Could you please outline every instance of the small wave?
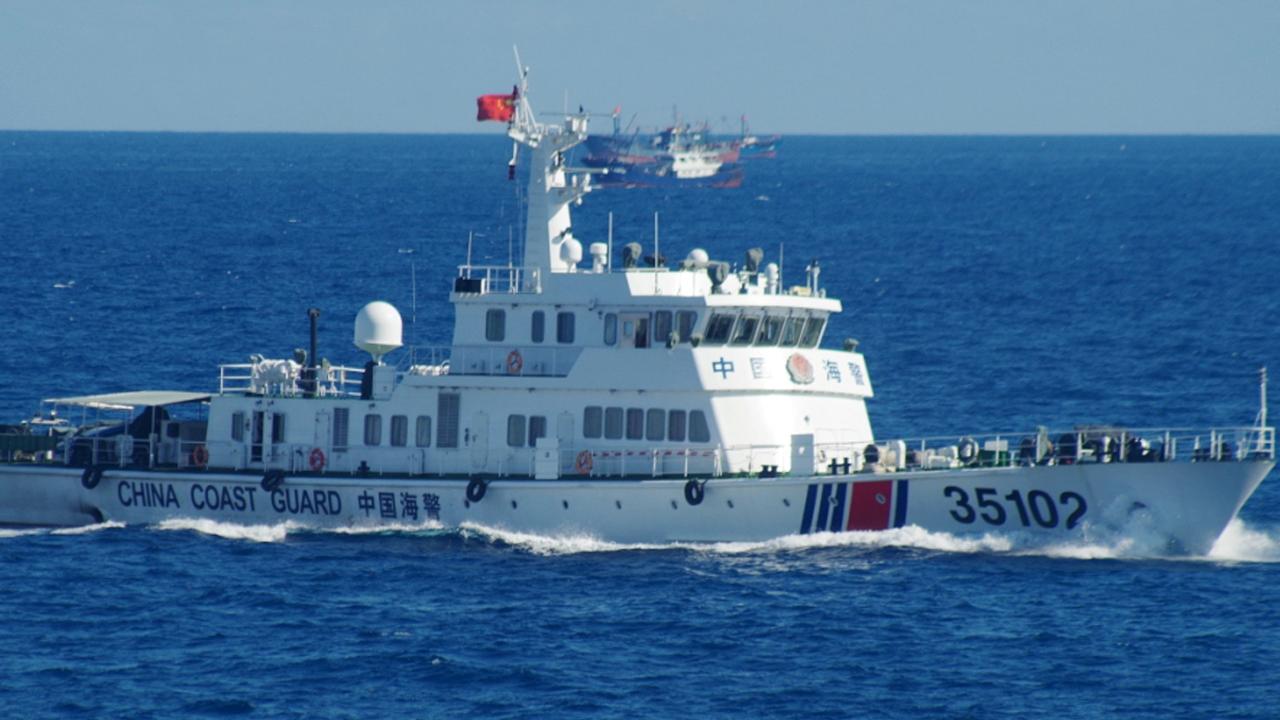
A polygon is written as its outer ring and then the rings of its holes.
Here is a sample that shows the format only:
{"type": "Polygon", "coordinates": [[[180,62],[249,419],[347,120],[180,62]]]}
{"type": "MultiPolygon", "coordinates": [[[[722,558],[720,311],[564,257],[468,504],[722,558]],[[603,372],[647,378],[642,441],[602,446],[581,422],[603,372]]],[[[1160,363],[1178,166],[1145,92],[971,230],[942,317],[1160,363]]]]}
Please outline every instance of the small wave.
{"type": "Polygon", "coordinates": [[[292,522],[268,525],[247,525],[204,519],[178,518],[163,521],[155,525],[155,529],[167,531],[192,531],[202,534],[235,540],[245,540],[262,543],[281,542],[286,539],[290,531],[299,527],[292,522]]]}
{"type": "Polygon", "coordinates": [[[1010,539],[994,534],[971,537],[957,536],[940,532],[931,532],[915,526],[877,532],[825,533],[786,536],[763,541],[737,542],[620,543],[602,540],[588,534],[544,535],[513,531],[468,523],[463,525],[463,531],[480,535],[486,539],[511,545],[542,555],[549,555],[612,552],[685,550],[704,553],[733,554],[769,553],[820,548],[845,547],[873,548],[888,547],[905,547],[958,553],[1007,552],[1012,546],[1010,539]]]}
{"type": "Polygon", "coordinates": [[[1280,562],[1280,535],[1261,530],[1251,529],[1237,517],[1228,526],[1209,553],[1208,559],[1216,561],[1266,563],[1280,562]]]}
{"type": "Polygon", "coordinates": [[[126,527],[125,523],[117,521],[107,521],[105,522],[82,526],[52,529],[51,534],[58,535],[79,535],[97,532],[104,530],[117,529],[126,527]]]}
{"type": "Polygon", "coordinates": [[[34,535],[45,534],[49,532],[49,528],[0,528],[0,538],[14,538],[34,535]]]}
{"type": "Polygon", "coordinates": [[[344,535],[386,535],[407,534],[418,535],[422,534],[437,535],[444,531],[443,525],[436,521],[426,521],[425,523],[417,524],[398,523],[374,526],[356,526],[329,528],[305,528],[306,532],[339,534],[344,535]]]}

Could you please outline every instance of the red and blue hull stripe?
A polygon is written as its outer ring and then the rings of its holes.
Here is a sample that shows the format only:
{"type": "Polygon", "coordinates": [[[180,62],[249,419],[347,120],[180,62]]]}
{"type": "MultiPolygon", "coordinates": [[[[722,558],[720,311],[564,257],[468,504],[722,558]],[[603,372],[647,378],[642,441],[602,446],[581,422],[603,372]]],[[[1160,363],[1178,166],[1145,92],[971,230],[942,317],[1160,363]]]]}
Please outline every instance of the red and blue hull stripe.
{"type": "Polygon", "coordinates": [[[873,481],[816,483],[808,486],[800,530],[801,534],[863,530],[881,530],[905,526],[908,505],[908,480],[877,480],[873,481]]]}

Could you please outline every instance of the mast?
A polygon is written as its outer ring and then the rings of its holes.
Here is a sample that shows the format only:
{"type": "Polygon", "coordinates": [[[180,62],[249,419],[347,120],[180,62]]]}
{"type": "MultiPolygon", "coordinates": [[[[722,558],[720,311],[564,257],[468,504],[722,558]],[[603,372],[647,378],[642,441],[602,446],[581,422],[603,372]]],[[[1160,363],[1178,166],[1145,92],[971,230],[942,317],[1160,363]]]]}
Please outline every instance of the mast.
{"type": "Polygon", "coordinates": [[[566,165],[566,152],[585,140],[587,133],[587,116],[585,112],[566,116],[562,124],[544,124],[537,121],[528,98],[528,70],[520,64],[517,49],[515,55],[519,80],[517,104],[508,134],[515,142],[528,148],[530,164],[525,196],[527,204],[525,243],[522,265],[545,275],[573,272],[581,255],[581,245],[573,236],[569,206],[590,191],[589,176],[584,173],[575,173],[566,165]]]}

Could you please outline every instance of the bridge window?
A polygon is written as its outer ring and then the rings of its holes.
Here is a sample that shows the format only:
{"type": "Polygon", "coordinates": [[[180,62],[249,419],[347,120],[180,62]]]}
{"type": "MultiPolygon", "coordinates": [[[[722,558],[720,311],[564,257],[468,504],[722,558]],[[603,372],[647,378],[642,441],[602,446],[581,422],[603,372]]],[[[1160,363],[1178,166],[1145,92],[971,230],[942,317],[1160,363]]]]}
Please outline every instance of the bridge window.
{"type": "Polygon", "coordinates": [[[597,439],[601,437],[603,432],[603,408],[599,406],[589,406],[584,409],[583,430],[583,437],[589,439],[597,439]]]}
{"type": "Polygon", "coordinates": [[[333,450],[336,452],[343,452],[348,448],[349,438],[349,408],[335,408],[333,412],[332,441],[333,450]]]}
{"type": "Polygon", "coordinates": [[[798,343],[801,336],[805,318],[798,316],[787,317],[783,332],[781,344],[787,347],[793,347],[798,343]]]}
{"type": "Polygon", "coordinates": [[[242,442],[244,438],[245,413],[242,411],[232,412],[231,421],[231,437],[233,441],[242,442]]]}
{"type": "Polygon", "coordinates": [[[488,309],[486,315],[485,336],[487,340],[497,342],[505,340],[505,311],[501,309],[488,309]]]}
{"type": "Polygon", "coordinates": [[[728,314],[717,313],[712,315],[708,322],[704,340],[705,344],[712,345],[722,345],[728,342],[734,326],[735,316],[728,314]]]}
{"type": "Polygon", "coordinates": [[[820,339],[825,321],[825,319],[820,317],[811,317],[806,322],[802,339],[800,344],[804,347],[816,347],[820,339]]]}
{"type": "Polygon", "coordinates": [[[696,323],[697,313],[693,311],[679,311],[676,315],[676,330],[679,335],[680,342],[685,343],[689,343],[696,323]]]}
{"type": "Polygon", "coordinates": [[[283,443],[285,439],[286,416],[282,413],[272,413],[271,440],[272,444],[279,443],[283,443]]]}
{"type": "Polygon", "coordinates": [[[744,316],[738,322],[737,329],[733,337],[732,344],[741,346],[751,344],[755,337],[756,331],[760,322],[760,318],[753,316],[744,316]]]}
{"type": "Polygon", "coordinates": [[[526,416],[513,414],[508,416],[507,443],[510,447],[522,447],[524,443],[526,424],[526,416]]]}
{"type": "Polygon", "coordinates": [[[671,311],[656,311],[653,315],[653,330],[652,337],[655,344],[664,344],[668,341],[673,329],[673,316],[671,311]]]}
{"type": "Polygon", "coordinates": [[[390,430],[390,445],[397,447],[403,447],[407,445],[407,440],[408,420],[406,415],[394,415],[391,417],[390,430]]]}
{"type": "Polygon", "coordinates": [[[618,316],[614,313],[607,313],[604,318],[603,340],[606,346],[612,346],[617,343],[618,327],[618,316]]]}
{"type": "Polygon", "coordinates": [[[416,418],[415,439],[415,445],[418,447],[429,447],[431,444],[431,416],[421,415],[416,418]]]}
{"type": "Polygon", "coordinates": [[[710,442],[710,434],[705,415],[703,411],[699,410],[694,410],[689,413],[689,440],[692,442],[710,442]]]}
{"type": "Polygon", "coordinates": [[[623,422],[624,414],[622,408],[614,407],[610,407],[605,409],[605,419],[604,434],[606,439],[620,439],[623,435],[623,422]]]}
{"type": "Polygon", "coordinates": [[[539,310],[533,312],[531,318],[531,341],[534,343],[543,343],[545,334],[545,315],[544,311],[539,310]]]}
{"type": "Polygon", "coordinates": [[[777,344],[781,336],[785,318],[778,316],[768,316],[763,321],[760,332],[756,339],[756,346],[773,346],[777,344]]]}
{"type": "Polygon", "coordinates": [[[364,444],[367,446],[379,446],[381,443],[382,425],[382,419],[380,415],[375,415],[371,414],[364,417],[364,444]]]}
{"type": "Polygon", "coordinates": [[[557,315],[557,342],[564,344],[570,344],[574,342],[575,332],[575,316],[573,312],[559,312],[557,315]]]}
{"type": "Polygon", "coordinates": [[[668,423],[667,436],[668,440],[675,442],[683,442],[686,438],[686,412],[683,410],[671,410],[668,414],[668,423]]]}
{"type": "Polygon", "coordinates": [[[644,427],[645,423],[644,410],[640,408],[628,408],[626,412],[626,439],[643,439],[644,435],[644,427]]]}
{"type": "Polygon", "coordinates": [[[666,414],[663,409],[649,409],[646,414],[646,427],[645,436],[646,440],[655,441],[662,441],[665,437],[666,414]]]}

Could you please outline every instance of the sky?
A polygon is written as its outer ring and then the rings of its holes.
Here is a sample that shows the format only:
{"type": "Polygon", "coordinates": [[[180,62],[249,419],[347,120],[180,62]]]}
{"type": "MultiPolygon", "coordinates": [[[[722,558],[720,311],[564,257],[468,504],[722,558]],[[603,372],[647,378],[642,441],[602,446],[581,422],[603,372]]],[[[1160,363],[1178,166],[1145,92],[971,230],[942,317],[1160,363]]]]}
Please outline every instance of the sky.
{"type": "Polygon", "coordinates": [[[530,72],[530,98],[541,111],[581,105],[602,114],[621,104],[623,119],[649,128],[679,117],[734,131],[743,113],[757,132],[844,134],[1280,133],[1280,0],[874,0],[762,2],[758,0],[535,1],[247,0],[0,0],[0,129],[444,133],[501,130],[475,123],[475,96],[509,90],[515,79],[513,44],[530,72]]]}

